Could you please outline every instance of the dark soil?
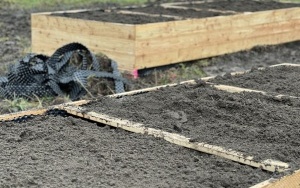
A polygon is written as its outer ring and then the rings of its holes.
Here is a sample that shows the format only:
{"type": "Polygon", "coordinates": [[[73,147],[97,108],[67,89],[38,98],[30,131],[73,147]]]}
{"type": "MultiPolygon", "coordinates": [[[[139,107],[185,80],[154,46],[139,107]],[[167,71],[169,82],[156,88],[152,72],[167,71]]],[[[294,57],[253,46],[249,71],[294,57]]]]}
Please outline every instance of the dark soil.
{"type": "Polygon", "coordinates": [[[200,82],[198,85],[186,85],[161,89],[157,91],[118,99],[111,98],[103,98],[96,102],[85,106],[90,111],[94,111],[99,112],[145,124],[145,126],[161,129],[167,131],[181,134],[200,142],[205,142],[209,144],[218,145],[229,149],[233,149],[256,157],[257,160],[268,159],[274,159],[289,163],[296,169],[300,167],[300,139],[299,135],[300,131],[300,120],[299,116],[300,100],[285,99],[279,100],[272,97],[268,97],[255,93],[249,93],[233,94],[211,88],[200,82]]]}
{"type": "Polygon", "coordinates": [[[264,69],[263,70],[253,69],[249,72],[245,74],[232,76],[231,74],[227,74],[223,76],[217,76],[216,78],[209,80],[211,82],[221,84],[236,86],[246,88],[248,88],[270,92],[274,92],[287,95],[300,97],[300,67],[282,66],[277,67],[273,67],[264,69]]]}
{"type": "Polygon", "coordinates": [[[122,14],[114,12],[105,12],[102,10],[98,10],[96,11],[90,11],[75,13],[71,13],[53,14],[51,15],[57,16],[68,17],[80,19],[91,20],[107,22],[121,23],[126,24],[137,24],[152,23],[159,22],[172,21],[176,20],[174,18],[158,17],[151,17],[142,15],[138,15],[122,14]]]}
{"type": "MultiPolygon", "coordinates": [[[[128,10],[153,14],[169,15],[178,16],[184,18],[198,18],[211,17],[223,15],[229,15],[233,13],[212,12],[204,9],[230,10],[241,12],[258,11],[285,8],[295,7],[300,6],[300,4],[282,3],[270,1],[266,2],[250,1],[249,0],[237,1],[228,0],[222,1],[223,0],[215,2],[210,3],[196,4],[192,3],[185,6],[196,8],[202,8],[205,10],[199,11],[167,8],[163,8],[158,5],[155,5],[142,8],[124,9],[128,10]]],[[[159,22],[172,21],[176,19],[159,16],[161,17],[156,17],[141,15],[136,15],[122,14],[114,12],[105,12],[102,10],[95,11],[88,11],[76,13],[68,13],[54,14],[52,15],[59,16],[75,18],[108,22],[118,23],[133,24],[142,24],[159,22]]]]}
{"type": "Polygon", "coordinates": [[[112,129],[70,117],[51,117],[39,117],[29,122],[20,124],[10,123],[3,124],[0,128],[1,159],[0,166],[1,187],[190,187],[200,188],[213,187],[248,187],[272,177],[270,173],[233,162],[211,155],[205,154],[167,143],[166,141],[152,137],[131,133],[118,129],[112,129]]]}
{"type": "Polygon", "coordinates": [[[292,42],[278,45],[260,46],[252,48],[252,49],[224,55],[207,59],[207,62],[209,62],[210,66],[204,67],[203,70],[210,76],[220,75],[226,73],[232,72],[243,71],[248,70],[254,67],[264,67],[276,64],[285,63],[291,63],[300,64],[300,41],[295,41],[297,42],[292,42]]]}
{"type": "Polygon", "coordinates": [[[239,12],[252,12],[269,10],[278,9],[290,8],[295,7],[299,7],[300,5],[299,3],[283,3],[276,1],[261,1],[241,0],[219,0],[221,1],[214,2],[210,2],[199,4],[194,4],[192,3],[184,6],[205,9],[214,9],[226,11],[227,10],[239,12]]]}

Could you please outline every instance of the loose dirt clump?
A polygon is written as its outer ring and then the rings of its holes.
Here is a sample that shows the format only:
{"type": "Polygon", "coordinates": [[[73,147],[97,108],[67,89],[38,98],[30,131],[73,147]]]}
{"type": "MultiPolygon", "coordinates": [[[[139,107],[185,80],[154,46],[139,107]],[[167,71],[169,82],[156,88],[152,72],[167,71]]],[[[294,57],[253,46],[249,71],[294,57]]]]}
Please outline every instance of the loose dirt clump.
{"type": "Polygon", "coordinates": [[[107,126],[99,125],[70,117],[60,117],[46,116],[38,117],[23,124],[9,123],[3,123],[0,129],[1,161],[0,184],[5,187],[105,187],[210,187],[248,187],[272,177],[271,173],[256,169],[217,157],[170,144],[165,141],[151,137],[127,132],[120,129],[113,129],[107,126]]]}
{"type": "Polygon", "coordinates": [[[123,97],[118,99],[105,97],[85,107],[90,111],[100,112],[123,119],[128,119],[139,123],[143,123],[146,127],[150,127],[181,134],[199,142],[203,142],[214,145],[218,145],[228,149],[236,150],[255,157],[256,160],[274,159],[289,163],[291,164],[292,168],[299,169],[300,165],[299,155],[300,153],[300,140],[299,136],[300,130],[300,121],[299,114],[300,102],[299,100],[287,98],[281,99],[266,96],[256,93],[242,93],[236,94],[218,90],[202,83],[197,85],[183,85],[175,87],[170,87],[147,93],[133,96],[123,97]]]}
{"type": "Polygon", "coordinates": [[[246,88],[248,88],[270,92],[274,92],[287,95],[300,97],[300,77],[299,75],[300,71],[300,67],[292,66],[280,66],[276,67],[267,67],[262,70],[256,69],[252,69],[248,72],[244,74],[240,74],[236,75],[226,74],[223,76],[218,76],[214,79],[210,79],[209,81],[215,83],[236,86],[246,88]]]}

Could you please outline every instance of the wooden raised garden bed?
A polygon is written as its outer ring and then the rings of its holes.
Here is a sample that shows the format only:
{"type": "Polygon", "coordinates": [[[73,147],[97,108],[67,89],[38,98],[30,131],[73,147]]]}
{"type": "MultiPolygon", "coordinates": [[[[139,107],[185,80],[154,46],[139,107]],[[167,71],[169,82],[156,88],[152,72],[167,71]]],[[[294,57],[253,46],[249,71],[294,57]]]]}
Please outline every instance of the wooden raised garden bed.
{"type": "MultiPolygon", "coordinates": [[[[126,71],[130,71],[198,59],[215,56],[251,48],[258,45],[270,45],[293,41],[300,40],[300,8],[296,7],[286,8],[279,9],[254,12],[245,12],[230,10],[220,10],[208,8],[204,9],[200,9],[198,5],[204,2],[194,2],[195,7],[187,6],[189,4],[184,2],[178,3],[160,5],[169,11],[167,13],[173,15],[161,15],[156,12],[147,11],[142,9],[126,9],[101,11],[108,15],[110,11],[123,17],[134,15],[136,17],[143,16],[143,19],[150,18],[158,18],[155,23],[130,24],[126,23],[114,23],[107,21],[97,21],[66,17],[57,14],[63,12],[58,12],[36,13],[31,15],[32,39],[32,51],[37,53],[52,54],[56,49],[65,44],[71,42],[78,42],[82,43],[96,53],[103,53],[118,62],[120,70],[126,71]],[[172,13],[174,9],[182,11],[184,10],[193,12],[193,16],[182,17],[172,13]],[[194,13],[198,11],[200,16],[204,11],[209,12],[212,17],[203,18],[195,18],[194,13]],[[163,20],[159,22],[159,17],[163,20]],[[216,14],[211,15],[212,12],[216,14]]],[[[91,11],[83,10],[76,11],[65,11],[64,13],[76,13],[83,12],[87,13],[91,11]]],[[[212,0],[207,3],[213,3],[212,0]]]]}

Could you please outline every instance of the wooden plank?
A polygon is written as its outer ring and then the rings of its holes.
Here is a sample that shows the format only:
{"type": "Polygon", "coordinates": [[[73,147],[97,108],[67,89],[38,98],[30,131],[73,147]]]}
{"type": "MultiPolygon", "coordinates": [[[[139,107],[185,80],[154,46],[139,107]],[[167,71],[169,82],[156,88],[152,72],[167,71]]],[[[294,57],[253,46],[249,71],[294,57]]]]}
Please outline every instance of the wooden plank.
{"type": "Polygon", "coordinates": [[[179,9],[183,10],[187,10],[202,11],[208,11],[212,12],[225,13],[239,13],[235,11],[231,11],[229,10],[227,11],[215,9],[204,9],[191,7],[187,7],[176,5],[177,6],[171,5],[166,5],[162,4],[161,6],[165,8],[179,9]]]}
{"type": "MultiPolygon", "coordinates": [[[[126,39],[121,39],[110,37],[104,36],[92,35],[84,33],[80,34],[79,38],[78,33],[61,31],[54,31],[48,28],[46,29],[38,28],[32,28],[32,35],[36,37],[33,38],[35,44],[33,47],[37,46],[48,45],[49,47],[65,44],[71,42],[79,42],[88,46],[92,49],[97,50],[97,52],[112,52],[128,54],[133,55],[135,52],[135,45],[134,41],[126,39]],[[46,37],[52,39],[45,42],[46,37]]],[[[34,49],[35,51],[44,49],[44,48],[40,49],[34,49]]]]}
{"type": "Polygon", "coordinates": [[[67,33],[77,33],[79,38],[81,34],[84,34],[98,36],[105,36],[115,38],[119,38],[133,40],[135,39],[135,26],[133,25],[116,23],[102,22],[90,20],[84,20],[57,16],[41,15],[31,14],[31,24],[32,28],[48,29],[55,31],[63,31],[67,33]]]}
{"type": "Polygon", "coordinates": [[[181,135],[173,133],[166,132],[158,129],[149,128],[140,123],[136,123],[126,120],[120,119],[103,114],[98,113],[94,112],[89,112],[85,109],[80,107],[68,106],[61,106],[58,108],[66,111],[70,114],[87,119],[108,125],[126,130],[131,132],[149,135],[160,138],[164,139],[169,142],[172,143],[199,151],[215,155],[244,164],[254,167],[263,169],[272,172],[276,171],[281,172],[289,169],[289,164],[280,161],[270,160],[270,159],[263,161],[259,162],[254,160],[252,156],[246,156],[236,151],[231,150],[227,150],[221,147],[204,143],[194,142],[190,142],[190,139],[181,135]]]}
{"type": "Polygon", "coordinates": [[[273,178],[269,178],[271,179],[266,180],[255,185],[250,187],[251,188],[263,188],[263,187],[272,183],[278,179],[273,178]]]}
{"type": "Polygon", "coordinates": [[[171,15],[159,14],[152,14],[143,12],[139,12],[132,10],[134,11],[130,11],[120,10],[122,11],[117,11],[117,12],[122,14],[137,15],[142,15],[152,17],[161,17],[172,18],[180,20],[184,18],[183,17],[171,15]]]}
{"type": "Polygon", "coordinates": [[[281,41],[290,40],[295,40],[300,39],[300,36],[295,34],[300,31],[300,20],[295,20],[257,25],[249,27],[237,28],[237,27],[225,29],[218,31],[213,31],[209,32],[200,30],[198,32],[194,32],[190,34],[185,34],[183,35],[149,39],[137,40],[136,45],[136,55],[161,54],[167,52],[175,51],[179,49],[185,49],[189,48],[193,49],[198,48],[209,46],[218,46],[219,44],[234,43],[239,43],[243,44],[245,40],[255,40],[255,42],[260,42],[256,45],[269,44],[270,38],[276,40],[277,35],[287,35],[281,41]]]}
{"type": "MultiPolygon", "coordinates": [[[[209,45],[204,45],[195,47],[183,48],[179,48],[175,50],[171,51],[166,51],[162,53],[148,54],[143,54],[136,57],[136,62],[134,67],[137,69],[140,69],[165,65],[175,63],[196,59],[210,57],[218,55],[222,55],[235,52],[242,50],[250,49],[255,46],[260,45],[273,45],[283,43],[289,41],[294,41],[299,40],[300,34],[299,36],[300,30],[295,30],[285,33],[281,33],[272,35],[268,35],[254,38],[251,38],[229,42],[218,43],[209,45]]],[[[147,53],[147,49],[144,47],[144,53],[147,53]]]]}
{"type": "Polygon", "coordinates": [[[3,121],[10,121],[20,117],[34,115],[41,115],[45,114],[48,110],[53,109],[55,109],[65,105],[68,106],[70,105],[77,106],[89,103],[91,101],[87,100],[79,100],[81,101],[77,101],[61,104],[52,106],[45,108],[32,109],[24,111],[17,112],[8,114],[4,114],[0,115],[0,122],[3,121]]]}
{"type": "MultiPolygon", "coordinates": [[[[169,3],[162,3],[161,6],[175,6],[186,5],[190,4],[192,2],[171,2],[169,3]]],[[[195,4],[202,4],[207,2],[208,3],[215,2],[215,0],[207,0],[203,1],[203,0],[201,1],[193,1],[192,3],[195,4]]]]}
{"type": "Polygon", "coordinates": [[[285,176],[279,179],[280,180],[272,179],[268,180],[264,182],[262,182],[254,186],[250,187],[251,188],[300,188],[300,170],[298,170],[293,173],[293,174],[285,176]]]}
{"type": "Polygon", "coordinates": [[[193,19],[178,21],[174,21],[159,23],[137,25],[136,30],[136,39],[140,40],[141,39],[154,38],[158,37],[159,38],[174,36],[180,36],[186,34],[191,34],[200,30],[208,32],[215,31],[220,31],[224,29],[236,28],[249,27],[257,25],[280,22],[296,20],[300,20],[300,8],[289,8],[287,9],[283,9],[267,11],[260,12],[254,13],[246,13],[237,15],[212,17],[199,19],[193,19]]]}
{"type": "Polygon", "coordinates": [[[36,53],[46,54],[47,55],[51,55],[60,47],[70,42],[77,42],[81,43],[86,46],[95,54],[102,53],[106,55],[111,59],[115,60],[118,64],[118,68],[123,71],[127,70],[129,71],[134,69],[134,64],[135,58],[133,54],[134,42],[128,42],[124,41],[123,45],[122,42],[112,38],[98,37],[102,40],[95,40],[96,37],[88,37],[78,38],[77,34],[70,34],[65,38],[62,36],[66,36],[66,32],[59,36],[56,31],[56,35],[51,35],[51,38],[47,41],[43,40],[49,35],[45,33],[44,34],[42,30],[38,30],[32,29],[32,33],[36,37],[32,39],[34,44],[32,46],[32,51],[36,53]]]}

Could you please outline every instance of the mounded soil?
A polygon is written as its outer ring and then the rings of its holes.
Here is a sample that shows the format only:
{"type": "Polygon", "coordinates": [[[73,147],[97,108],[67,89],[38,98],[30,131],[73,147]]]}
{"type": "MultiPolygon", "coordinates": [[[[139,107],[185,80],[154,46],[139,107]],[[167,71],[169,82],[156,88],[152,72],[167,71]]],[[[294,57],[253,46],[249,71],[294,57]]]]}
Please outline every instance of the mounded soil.
{"type": "Polygon", "coordinates": [[[287,95],[292,96],[300,97],[300,67],[290,66],[280,66],[276,67],[268,67],[262,70],[256,69],[251,69],[248,73],[236,75],[226,74],[223,76],[218,76],[214,79],[210,79],[209,82],[227,85],[237,86],[239,87],[248,88],[270,92],[274,92],[287,95]]]}
{"type": "Polygon", "coordinates": [[[127,132],[120,129],[113,129],[107,126],[99,125],[71,117],[62,117],[46,116],[37,118],[22,124],[10,123],[3,123],[0,127],[0,141],[1,149],[0,154],[1,158],[0,167],[1,187],[190,187],[200,188],[213,187],[248,187],[272,177],[271,173],[233,162],[217,157],[170,144],[163,140],[152,137],[127,132]]]}
{"type": "Polygon", "coordinates": [[[89,111],[99,112],[123,119],[128,119],[138,123],[142,123],[146,126],[184,135],[196,141],[221,146],[227,149],[232,149],[255,157],[256,160],[274,159],[289,163],[293,169],[299,169],[300,165],[300,161],[299,157],[300,153],[300,120],[299,115],[300,101],[288,98],[281,99],[265,96],[255,93],[230,93],[218,90],[211,87],[200,81],[199,84],[164,88],[157,91],[138,95],[119,98],[102,98],[95,102],[86,106],[89,111]]]}

